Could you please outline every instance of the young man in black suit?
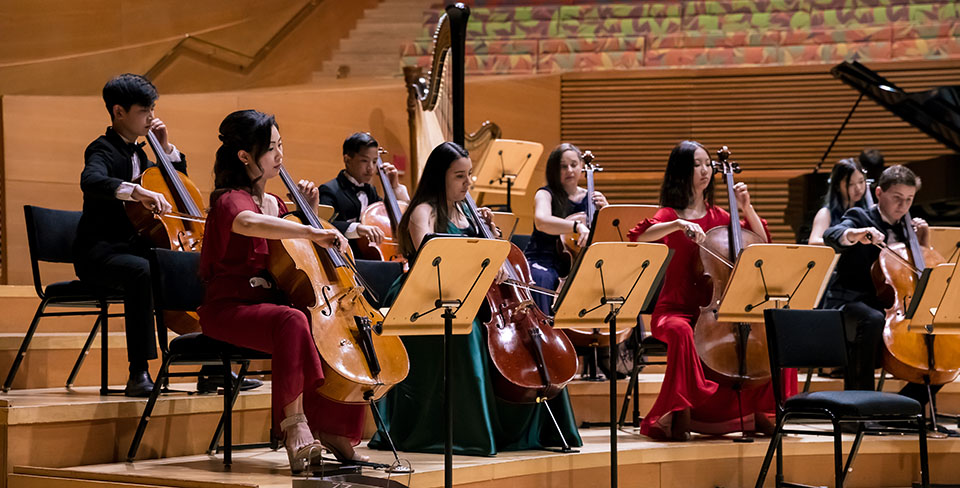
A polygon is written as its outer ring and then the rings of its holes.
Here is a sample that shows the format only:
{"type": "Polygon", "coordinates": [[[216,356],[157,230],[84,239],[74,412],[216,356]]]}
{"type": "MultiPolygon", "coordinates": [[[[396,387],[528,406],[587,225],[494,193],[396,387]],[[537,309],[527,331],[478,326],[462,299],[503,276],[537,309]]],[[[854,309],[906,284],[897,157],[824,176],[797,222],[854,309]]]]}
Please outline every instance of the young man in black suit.
{"type": "Polygon", "coordinates": [[[111,118],[111,125],[104,134],[89,144],[85,151],[80,183],[83,194],[83,214],[79,223],[74,251],[75,270],[81,280],[103,290],[122,293],[124,300],[124,316],[130,375],[125,390],[126,396],[147,396],[152,391],[153,383],[148,372],[148,360],[157,358],[149,262],[143,255],[148,246],[140,241],[124,210],[124,201],[137,202],[153,212],[169,212],[171,207],[162,194],[148,190],[133,182],[143,171],[152,165],[137,139],[152,131],[179,171],[185,171],[185,159],[168,140],[166,127],[161,120],[154,117],[154,106],[158,96],[153,84],[139,75],[126,74],[110,79],[103,88],[103,98],[111,118]]]}
{"type": "MultiPolygon", "coordinates": [[[[359,218],[368,205],[383,200],[371,183],[378,175],[377,164],[379,144],[368,133],[356,132],[346,139],[343,144],[343,159],[345,168],[333,179],[319,186],[320,204],[333,206],[336,213],[331,223],[351,241],[351,245],[356,252],[356,239],[363,237],[376,244],[380,244],[385,236],[379,227],[363,225],[359,223],[359,218]]],[[[397,169],[390,163],[384,161],[383,165],[398,200],[402,202],[409,202],[409,195],[406,187],[400,183],[397,169]]]]}
{"type": "MultiPolygon", "coordinates": [[[[842,221],[825,232],[823,240],[841,255],[824,300],[824,308],[833,308],[842,310],[847,330],[848,364],[845,372],[844,385],[845,390],[874,390],[874,370],[877,366],[885,320],[884,305],[879,297],[871,276],[871,268],[882,250],[874,243],[906,242],[904,219],[921,185],[920,179],[909,169],[897,164],[884,170],[878,180],[875,191],[877,204],[868,209],[853,206],[844,215],[842,221]]],[[[900,393],[926,404],[928,397],[925,385],[907,384],[900,393]]],[[[929,238],[928,224],[919,217],[912,220],[920,246],[927,246],[929,238]]],[[[940,387],[935,385],[934,392],[940,387]]]]}
{"type": "MultiPolygon", "coordinates": [[[[177,170],[186,173],[186,158],[169,142],[165,124],[153,115],[158,94],[153,84],[142,76],[124,73],[108,81],[101,92],[112,122],[105,133],[89,144],[85,151],[80,183],[83,194],[83,213],[78,226],[74,252],[74,265],[78,278],[102,291],[123,294],[124,316],[129,372],[124,395],[138,397],[149,396],[154,386],[148,371],[148,360],[157,358],[153,305],[149,261],[144,257],[151,244],[140,239],[125,212],[124,202],[136,202],[156,213],[168,213],[172,208],[162,194],[144,188],[135,182],[143,171],[154,165],[147,157],[142,144],[136,140],[151,131],[177,170]]],[[[216,391],[218,381],[222,383],[222,375],[216,380],[205,374],[198,382],[198,391],[216,391]]],[[[249,389],[263,384],[258,380],[245,380],[241,388],[249,389]]]]}

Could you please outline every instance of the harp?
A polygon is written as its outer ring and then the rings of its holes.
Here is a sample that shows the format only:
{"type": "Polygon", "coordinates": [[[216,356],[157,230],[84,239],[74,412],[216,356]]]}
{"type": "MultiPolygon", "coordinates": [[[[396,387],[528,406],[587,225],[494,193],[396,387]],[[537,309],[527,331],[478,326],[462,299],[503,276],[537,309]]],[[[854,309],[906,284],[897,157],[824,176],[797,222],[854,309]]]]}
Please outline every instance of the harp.
{"type": "Polygon", "coordinates": [[[408,121],[410,137],[411,165],[411,182],[416,186],[430,152],[442,142],[453,141],[465,147],[475,161],[481,161],[492,140],[501,137],[500,128],[494,123],[487,121],[474,133],[466,134],[464,126],[464,63],[466,28],[470,12],[469,8],[461,2],[445,7],[445,12],[440,18],[434,37],[433,53],[429,72],[424,77],[422,67],[404,67],[404,77],[408,92],[408,121]]]}

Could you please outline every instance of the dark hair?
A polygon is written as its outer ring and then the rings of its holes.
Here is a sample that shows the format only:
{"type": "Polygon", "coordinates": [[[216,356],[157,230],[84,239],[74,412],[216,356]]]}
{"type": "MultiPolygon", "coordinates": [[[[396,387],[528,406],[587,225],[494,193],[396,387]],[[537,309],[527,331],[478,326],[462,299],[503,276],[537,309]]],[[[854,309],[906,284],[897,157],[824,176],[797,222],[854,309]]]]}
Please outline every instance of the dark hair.
{"type": "Polygon", "coordinates": [[[877,148],[865,148],[860,154],[858,158],[860,165],[869,173],[873,174],[881,172],[883,170],[885,162],[883,155],[877,148]]]}
{"type": "Polygon", "coordinates": [[[155,86],[148,80],[142,76],[130,73],[126,73],[117,76],[109,80],[104,86],[102,92],[102,97],[113,121],[113,107],[118,104],[126,111],[130,110],[131,106],[135,104],[150,108],[159,97],[155,86]]]}
{"type": "MultiPolygon", "coordinates": [[[[854,158],[846,158],[840,160],[833,166],[829,180],[828,190],[825,197],[824,205],[830,212],[832,217],[834,214],[841,215],[846,211],[847,207],[844,202],[844,199],[848,198],[848,193],[845,195],[841,188],[841,183],[846,182],[848,186],[851,177],[854,173],[863,171],[859,163],[854,158]]],[[[846,202],[850,207],[854,206],[857,202],[846,202]]]]}
{"type": "Polygon", "coordinates": [[[370,134],[363,132],[356,132],[346,139],[343,144],[343,154],[352,157],[363,149],[371,147],[379,147],[378,143],[370,134]]]}
{"type": "MultiPolygon", "coordinates": [[[[695,141],[686,140],[679,143],[672,149],[666,167],[660,194],[660,206],[672,208],[676,210],[684,210],[690,203],[694,163],[694,155],[697,149],[707,150],[703,145],[695,141]]],[[[714,203],[714,184],[712,176],[703,194],[705,202],[711,205],[714,203]]]]}
{"type": "Polygon", "coordinates": [[[419,204],[426,203],[433,208],[436,218],[433,232],[440,233],[446,233],[449,220],[446,190],[446,174],[448,169],[455,160],[468,157],[469,153],[461,146],[453,142],[445,142],[433,149],[426,161],[421,178],[398,227],[398,236],[400,253],[408,258],[414,255],[417,247],[412,241],[409,230],[410,220],[413,211],[419,204]]]}
{"type": "Polygon", "coordinates": [[[878,185],[883,191],[887,191],[892,186],[896,184],[902,184],[915,187],[919,191],[921,187],[921,179],[917,177],[913,171],[906,167],[901,165],[894,165],[885,169],[879,178],[878,185]]]}
{"type": "Polygon", "coordinates": [[[218,198],[226,192],[237,189],[253,193],[253,184],[262,177],[262,167],[260,176],[253,180],[250,179],[245,166],[238,156],[240,149],[249,152],[259,168],[259,159],[269,148],[272,128],[277,126],[274,116],[254,110],[240,110],[229,114],[219,125],[219,137],[221,145],[216,152],[216,157],[214,166],[215,188],[210,197],[210,206],[213,207],[218,198]]]}
{"type": "Polygon", "coordinates": [[[548,157],[545,170],[547,187],[552,196],[551,205],[551,212],[553,216],[565,217],[570,205],[569,196],[563,186],[561,181],[560,170],[560,164],[564,153],[568,151],[574,151],[577,155],[578,159],[582,160],[581,151],[575,145],[568,143],[562,143],[552,150],[548,157]]]}

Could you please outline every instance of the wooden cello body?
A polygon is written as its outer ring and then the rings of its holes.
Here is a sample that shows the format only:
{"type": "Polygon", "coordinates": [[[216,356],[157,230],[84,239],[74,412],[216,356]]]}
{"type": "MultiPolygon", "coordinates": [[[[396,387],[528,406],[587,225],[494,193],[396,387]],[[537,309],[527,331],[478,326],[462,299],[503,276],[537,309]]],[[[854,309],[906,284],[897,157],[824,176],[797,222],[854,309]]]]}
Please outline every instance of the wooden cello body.
{"type": "MultiPolygon", "coordinates": [[[[534,403],[541,399],[550,399],[557,396],[578,371],[578,359],[573,346],[565,334],[553,328],[551,320],[534,303],[527,288],[506,283],[492,285],[485,296],[491,317],[485,322],[488,353],[493,367],[492,376],[495,394],[501,399],[516,403],[534,403]]],[[[514,282],[531,283],[532,279],[528,263],[522,251],[512,243],[511,249],[505,264],[508,278],[514,282]]],[[[493,238],[477,211],[472,199],[468,194],[467,201],[471,216],[485,238],[493,238]]]]}
{"type": "MultiPolygon", "coordinates": [[[[184,174],[176,170],[165,154],[154,134],[148,130],[147,139],[157,158],[157,165],[146,169],[135,182],[146,189],[162,194],[172,207],[172,215],[159,215],[150,211],[138,202],[126,202],[125,209],[129,219],[139,234],[151,243],[152,247],[191,252],[200,252],[202,244],[205,216],[202,196],[196,185],[184,174]]],[[[164,322],[169,329],[181,335],[201,330],[198,316],[193,312],[176,312],[164,311],[164,322]]]]}
{"type": "Polygon", "coordinates": [[[694,341],[706,375],[712,380],[722,384],[746,388],[762,385],[770,379],[769,359],[764,328],[747,323],[721,322],[717,317],[720,301],[732,272],[732,266],[743,249],[752,244],[765,242],[764,238],[751,231],[742,229],[734,188],[734,173],[740,173],[739,165],[728,160],[729,152],[725,145],[718,153],[718,161],[714,162],[714,172],[722,172],[730,204],[730,225],[708,230],[700,251],[703,279],[710,283],[711,293],[709,301],[701,308],[694,330],[694,341]],[[718,257],[724,258],[727,262],[721,261],[718,257]]]}
{"type": "Polygon", "coordinates": [[[945,262],[944,258],[932,248],[919,245],[909,213],[904,217],[904,227],[908,242],[889,245],[880,255],[871,270],[878,293],[891,306],[885,310],[885,325],[883,333],[883,368],[897,378],[914,383],[944,384],[953,381],[960,372],[960,336],[949,334],[937,334],[922,330],[909,330],[910,320],[906,318],[906,309],[914,295],[919,277],[916,272],[945,262]]]}
{"type": "MultiPolygon", "coordinates": [[[[324,383],[317,392],[329,399],[344,403],[366,403],[380,398],[394,385],[403,380],[409,371],[409,358],[399,337],[380,335],[383,315],[366,300],[361,280],[356,273],[349,252],[345,255],[334,249],[324,249],[305,239],[285,239],[271,242],[268,268],[281,290],[285,292],[292,306],[305,312],[309,318],[316,347],[323,361],[324,383]]],[[[281,176],[294,200],[305,216],[304,224],[320,228],[333,229],[332,225],[318,218],[303,199],[289,175],[282,168],[281,176]]],[[[290,215],[284,218],[300,220],[296,216],[290,215]]]]}
{"type": "Polygon", "coordinates": [[[162,194],[171,205],[175,216],[159,215],[150,211],[137,202],[128,202],[125,206],[127,214],[138,233],[146,238],[156,247],[167,249],[199,252],[203,237],[205,215],[203,211],[203,199],[196,185],[184,174],[176,170],[166,156],[152,132],[148,132],[147,138],[157,157],[157,165],[146,169],[135,182],[144,188],[162,194]]]}
{"type": "Polygon", "coordinates": [[[378,154],[377,166],[380,179],[384,192],[383,201],[374,203],[367,206],[359,218],[360,224],[379,227],[385,235],[382,243],[377,245],[362,236],[358,241],[359,254],[362,258],[373,260],[406,262],[405,257],[399,252],[399,243],[395,239],[397,228],[404,212],[407,208],[407,203],[398,201],[396,194],[383,168],[382,160],[378,154]]]}

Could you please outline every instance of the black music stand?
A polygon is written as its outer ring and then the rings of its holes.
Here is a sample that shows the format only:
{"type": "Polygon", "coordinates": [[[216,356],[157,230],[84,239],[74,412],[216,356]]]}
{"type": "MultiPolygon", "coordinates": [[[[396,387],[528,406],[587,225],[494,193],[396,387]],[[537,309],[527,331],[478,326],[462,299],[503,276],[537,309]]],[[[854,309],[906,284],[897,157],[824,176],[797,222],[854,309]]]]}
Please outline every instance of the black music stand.
{"type": "MultiPolygon", "coordinates": [[[[607,242],[593,244],[584,249],[575,263],[559,294],[553,309],[555,327],[561,328],[610,326],[610,371],[615,372],[616,355],[614,351],[618,314],[634,317],[652,300],[652,292],[663,275],[670,252],[664,244],[607,242]]],[[[610,393],[610,430],[611,486],[616,488],[618,474],[617,451],[617,426],[615,421],[617,406],[616,375],[612,373],[609,377],[610,393]]]]}
{"type": "Polygon", "coordinates": [[[507,258],[510,248],[509,241],[460,237],[428,236],[418,253],[407,278],[383,321],[383,335],[443,335],[444,405],[445,446],[444,451],[444,487],[453,487],[452,467],[453,414],[452,383],[450,379],[452,334],[469,334],[476,315],[499,270],[507,258]]]}

